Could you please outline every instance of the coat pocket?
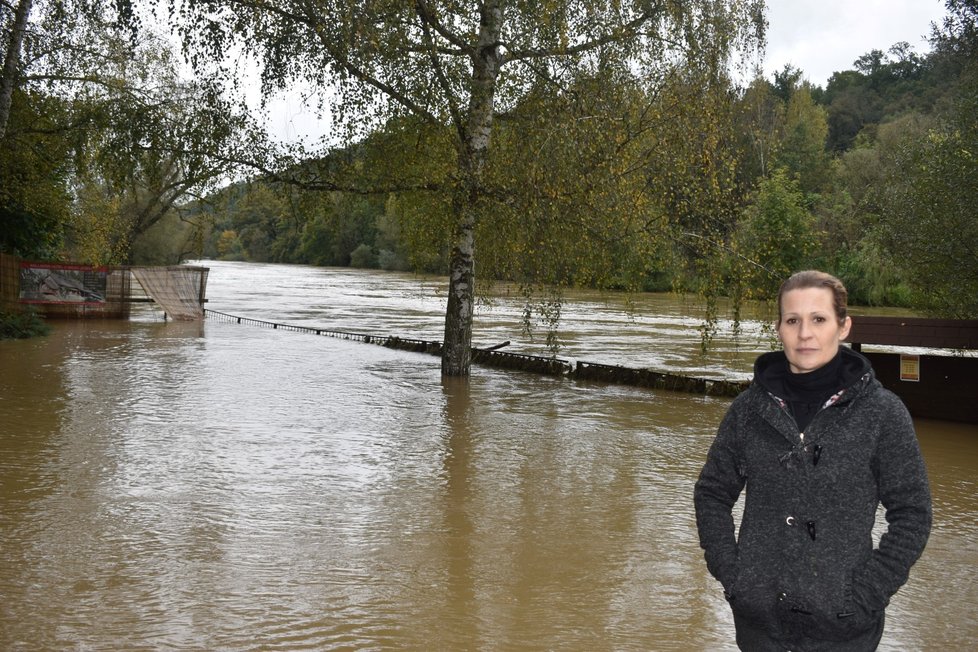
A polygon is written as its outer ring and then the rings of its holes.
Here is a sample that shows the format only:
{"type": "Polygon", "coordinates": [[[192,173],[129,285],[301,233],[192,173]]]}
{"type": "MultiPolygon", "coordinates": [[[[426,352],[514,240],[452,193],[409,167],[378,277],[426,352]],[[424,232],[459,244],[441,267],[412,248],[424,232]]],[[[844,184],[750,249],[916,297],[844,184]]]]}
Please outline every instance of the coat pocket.
{"type": "Polygon", "coordinates": [[[729,590],[725,594],[732,611],[743,620],[764,628],[768,631],[777,631],[771,627],[776,627],[776,613],[777,593],[772,581],[749,571],[741,568],[729,590]]]}
{"type": "Polygon", "coordinates": [[[799,597],[788,597],[779,604],[782,619],[795,623],[809,636],[816,639],[830,641],[851,641],[877,627],[883,614],[870,609],[855,599],[851,574],[832,587],[826,590],[810,592],[799,597]]]}

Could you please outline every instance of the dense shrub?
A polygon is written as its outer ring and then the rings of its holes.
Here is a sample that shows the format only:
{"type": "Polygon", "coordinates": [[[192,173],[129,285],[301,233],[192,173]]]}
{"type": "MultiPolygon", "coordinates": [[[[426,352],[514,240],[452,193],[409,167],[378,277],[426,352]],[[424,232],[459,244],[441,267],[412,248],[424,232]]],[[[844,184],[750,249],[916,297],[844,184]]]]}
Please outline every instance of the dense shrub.
{"type": "Polygon", "coordinates": [[[0,339],[20,339],[46,335],[50,332],[50,326],[43,321],[34,311],[12,312],[0,310],[0,339]]]}

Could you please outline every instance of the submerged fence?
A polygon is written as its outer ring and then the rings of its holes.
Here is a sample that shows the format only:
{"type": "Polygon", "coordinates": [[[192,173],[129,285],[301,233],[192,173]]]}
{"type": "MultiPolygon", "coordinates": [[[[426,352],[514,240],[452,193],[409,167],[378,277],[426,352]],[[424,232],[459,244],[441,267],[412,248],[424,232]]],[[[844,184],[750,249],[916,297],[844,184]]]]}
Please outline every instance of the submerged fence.
{"type": "MultiPolygon", "coordinates": [[[[496,348],[478,348],[472,347],[472,363],[493,367],[556,376],[564,376],[577,380],[588,380],[715,396],[734,397],[746,388],[749,382],[706,379],[633,368],[582,361],[573,364],[569,361],[558,358],[500,351],[496,348]]],[[[383,336],[274,322],[243,317],[206,309],[205,318],[278,330],[284,330],[356,341],[383,346],[388,348],[440,356],[442,352],[442,343],[438,341],[415,339],[389,335],[383,336]]]]}

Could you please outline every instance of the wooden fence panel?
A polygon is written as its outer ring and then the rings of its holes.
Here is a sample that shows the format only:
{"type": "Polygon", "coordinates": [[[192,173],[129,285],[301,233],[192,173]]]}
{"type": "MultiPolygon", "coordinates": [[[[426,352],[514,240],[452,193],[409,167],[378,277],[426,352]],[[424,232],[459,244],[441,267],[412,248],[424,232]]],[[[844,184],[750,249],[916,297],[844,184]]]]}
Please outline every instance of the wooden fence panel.
{"type": "Polygon", "coordinates": [[[20,261],[17,257],[6,254],[0,253],[0,307],[8,310],[19,309],[20,265],[20,261]]]}

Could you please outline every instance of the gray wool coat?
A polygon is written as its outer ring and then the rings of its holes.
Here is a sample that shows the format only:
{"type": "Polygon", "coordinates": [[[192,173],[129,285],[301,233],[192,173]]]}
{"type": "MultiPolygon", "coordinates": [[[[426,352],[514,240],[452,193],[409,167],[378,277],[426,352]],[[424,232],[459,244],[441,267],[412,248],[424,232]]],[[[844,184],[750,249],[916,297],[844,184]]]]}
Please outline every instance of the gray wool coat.
{"type": "Polygon", "coordinates": [[[733,402],[721,424],[695,487],[694,499],[698,532],[709,571],[722,585],[734,615],[738,642],[744,649],[839,650],[875,650],[882,634],[884,610],[892,595],[907,581],[909,570],[922,553],[930,532],[932,516],[929,483],[910,415],[900,399],[881,386],[866,358],[843,346],[841,354],[852,381],[820,408],[802,435],[786,405],[759,382],[767,365],[786,364],[783,351],[759,356],[752,385],[733,402]],[[884,506],[888,527],[876,547],[871,534],[879,503],[884,506]],[[736,535],[732,508],[746,487],[743,519],[736,535]]]}

